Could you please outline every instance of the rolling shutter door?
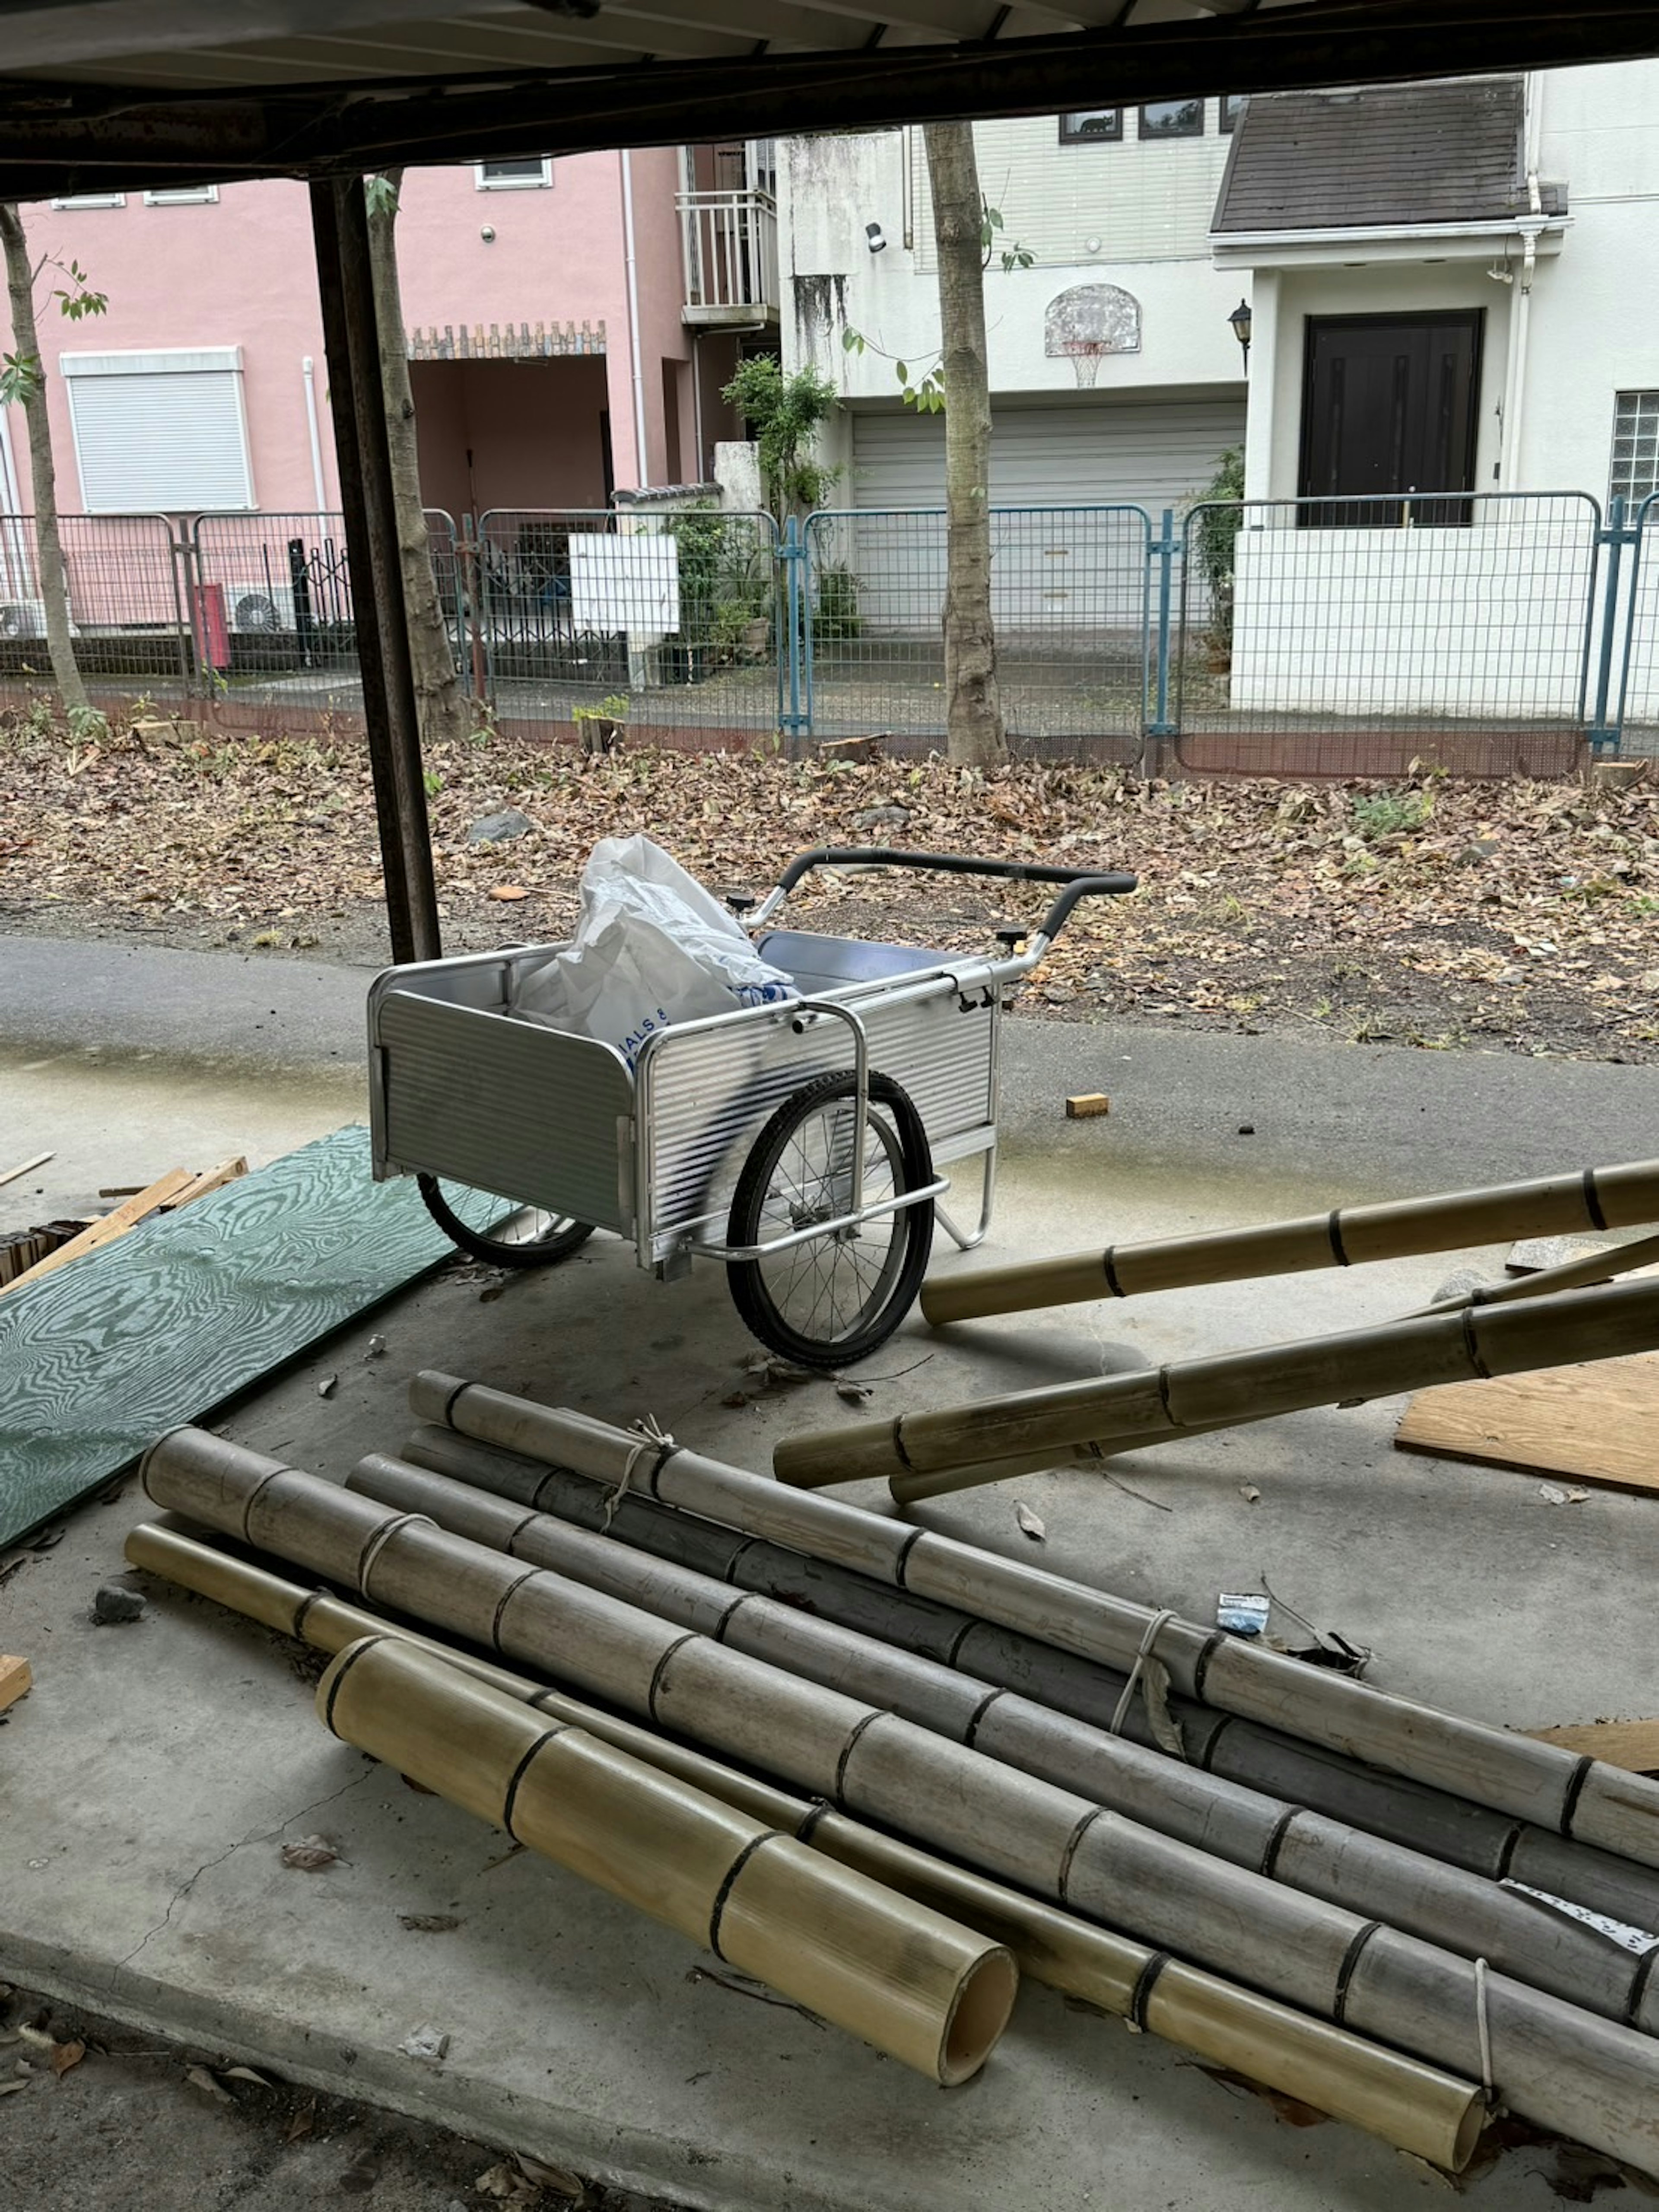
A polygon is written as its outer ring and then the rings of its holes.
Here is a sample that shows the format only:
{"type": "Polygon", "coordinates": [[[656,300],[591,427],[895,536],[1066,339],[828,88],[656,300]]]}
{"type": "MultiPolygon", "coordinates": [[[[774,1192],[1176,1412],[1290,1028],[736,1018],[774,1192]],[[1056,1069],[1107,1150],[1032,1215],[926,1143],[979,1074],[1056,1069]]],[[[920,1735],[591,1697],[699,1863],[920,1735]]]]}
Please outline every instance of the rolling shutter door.
{"type": "Polygon", "coordinates": [[[252,508],[254,501],[243,407],[240,350],[235,347],[162,352],[63,355],[58,364],[67,384],[85,513],[107,514],[252,508]]]}
{"type": "MultiPolygon", "coordinates": [[[[1221,451],[1244,439],[1243,400],[1218,398],[1196,401],[1098,401],[1053,405],[994,405],[990,484],[994,505],[1026,506],[1131,503],[1156,513],[1167,505],[1179,509],[1210,479],[1221,451]]],[[[861,508],[935,507],[943,503],[944,419],[907,412],[854,414],[851,503],[861,508]]]]}

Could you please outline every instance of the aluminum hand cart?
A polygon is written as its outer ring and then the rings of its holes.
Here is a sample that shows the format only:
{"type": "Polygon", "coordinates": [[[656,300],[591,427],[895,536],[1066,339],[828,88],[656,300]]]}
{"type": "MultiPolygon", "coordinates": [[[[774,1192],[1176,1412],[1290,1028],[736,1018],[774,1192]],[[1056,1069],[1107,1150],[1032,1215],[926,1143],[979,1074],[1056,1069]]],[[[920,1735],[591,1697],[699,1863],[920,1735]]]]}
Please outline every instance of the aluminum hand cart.
{"type": "Polygon", "coordinates": [[[647,1037],[632,1064],[612,1046],[513,1016],[516,977],[561,948],[542,945],[400,966],[376,978],[368,1004],[374,1178],[414,1174],[432,1214],[463,1249],[494,1265],[527,1267],[562,1260],[599,1227],[634,1243],[640,1266],[671,1280],[701,1256],[724,1261],[737,1311],[763,1346],[788,1359],[825,1369],[861,1359],[887,1339],[912,1305],[929,1261],[935,1215],[963,1249],[980,1243],[989,1226],[994,1194],[1000,1025],[1005,988],[1036,965],[1084,896],[1132,892],[1134,876],[877,848],[818,848],[799,856],[761,902],[733,898],[763,957],[791,975],[799,996],[670,1026],[647,1037]],[[1036,928],[1000,929],[1000,956],[980,958],[769,927],[791,891],[816,867],[890,866],[1063,886],[1036,928]],[[983,1171],[978,1225],[963,1230],[937,1202],[951,1187],[941,1169],[975,1159],[983,1171]]]}

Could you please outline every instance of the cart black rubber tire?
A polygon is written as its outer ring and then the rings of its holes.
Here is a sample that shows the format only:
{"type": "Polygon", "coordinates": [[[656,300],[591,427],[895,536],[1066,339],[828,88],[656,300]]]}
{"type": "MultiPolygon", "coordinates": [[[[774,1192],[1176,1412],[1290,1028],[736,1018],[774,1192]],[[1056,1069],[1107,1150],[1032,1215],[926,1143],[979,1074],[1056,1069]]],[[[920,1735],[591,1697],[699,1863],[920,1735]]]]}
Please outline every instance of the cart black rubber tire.
{"type": "Polygon", "coordinates": [[[502,1243],[467,1225],[445,1200],[437,1176],[421,1171],[416,1178],[421,1195],[434,1219],[459,1248],[483,1262],[505,1268],[526,1269],[555,1264],[570,1255],[593,1234],[593,1225],[571,1220],[544,1239],[519,1243],[502,1243]]]}
{"type": "MultiPolygon", "coordinates": [[[[745,1326],[766,1348],[797,1364],[830,1370],[854,1363],[877,1350],[896,1329],[915,1302],[928,1264],[934,1228],[934,1204],[931,1198],[902,1210],[895,1218],[902,1225],[902,1258],[890,1291],[877,1313],[854,1335],[828,1342],[803,1334],[785,1320],[775,1305],[759,1261],[727,1261],[728,1285],[734,1305],[745,1326]]],[[[762,1212],[774,1175],[791,1136],[829,1100],[854,1097],[857,1075],[848,1069],[815,1079],[791,1095],[769,1119],[749,1154],[736,1188],[728,1220],[727,1242],[737,1246],[759,1243],[762,1212]]],[[[891,1078],[872,1073],[868,1081],[871,1103],[887,1109],[898,1143],[903,1191],[922,1187],[934,1180],[931,1151],[921,1116],[908,1093],[891,1078]]]]}

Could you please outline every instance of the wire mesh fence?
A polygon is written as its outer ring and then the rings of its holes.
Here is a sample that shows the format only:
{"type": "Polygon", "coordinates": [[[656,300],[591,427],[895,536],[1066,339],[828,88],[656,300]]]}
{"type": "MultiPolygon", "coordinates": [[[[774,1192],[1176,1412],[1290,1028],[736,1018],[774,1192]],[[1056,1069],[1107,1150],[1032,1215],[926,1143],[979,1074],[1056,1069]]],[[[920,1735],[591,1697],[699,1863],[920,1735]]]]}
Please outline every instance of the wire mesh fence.
{"type": "MultiPolygon", "coordinates": [[[[84,677],[147,689],[162,684],[181,684],[189,676],[191,659],[172,526],[162,515],[64,516],[58,523],[62,566],[75,659],[84,677]]],[[[33,517],[0,515],[0,677],[24,682],[49,672],[40,549],[33,517]]]]}
{"type": "Polygon", "coordinates": [[[775,526],[770,516],[701,504],[609,510],[493,510],[481,516],[470,552],[476,576],[476,618],[490,705],[502,721],[566,733],[608,704],[637,736],[692,733],[711,744],[776,730],[779,692],[780,588],[775,526]]]}
{"type": "Polygon", "coordinates": [[[1182,536],[1181,616],[1175,653],[1175,711],[1182,760],[1201,765],[1207,741],[1224,738],[1243,766],[1254,751],[1265,769],[1298,764],[1322,773],[1382,773],[1420,752],[1457,766],[1544,766],[1577,742],[1585,718],[1587,683],[1599,617],[1595,591],[1602,514],[1589,495],[1560,494],[1202,503],[1187,515],[1182,536]]]}
{"type": "MultiPolygon", "coordinates": [[[[990,592],[1000,699],[1010,739],[1024,750],[1057,750],[1106,739],[1138,740],[1144,724],[1148,679],[1151,524],[1143,509],[1121,507],[994,508],[990,516],[990,592]]],[[[945,735],[946,708],[943,627],[948,556],[946,519],[943,510],[823,510],[805,524],[811,729],[820,738],[885,731],[902,739],[935,741],[945,735]]]]}
{"type": "Polygon", "coordinates": [[[1640,755],[1659,755],[1659,495],[1645,499],[1635,515],[1626,624],[1623,643],[1616,725],[1621,734],[1622,749],[1640,755]]]}
{"type": "MultiPolygon", "coordinates": [[[[1457,495],[1419,499],[1203,502],[1168,531],[1135,506],[993,509],[989,586],[1003,712],[1016,752],[1138,758],[1151,738],[1170,739],[1187,768],[1323,775],[1391,775],[1418,757],[1465,772],[1561,772],[1584,741],[1659,753],[1659,495],[1627,526],[1587,494],[1457,495]]],[[[771,516],[674,496],[611,510],[494,510],[461,529],[441,510],[426,516],[439,605],[462,684],[507,728],[595,743],[594,723],[625,720],[636,740],[718,747],[787,732],[801,742],[884,732],[916,750],[944,742],[947,706],[942,633],[949,540],[942,509],[818,511],[781,542],[771,516]]],[[[194,695],[224,719],[256,727],[362,713],[352,582],[337,514],[63,518],[60,550],[76,661],[101,698],[194,695]]],[[[40,551],[29,518],[0,516],[0,684],[13,694],[50,679],[40,551]]]]}

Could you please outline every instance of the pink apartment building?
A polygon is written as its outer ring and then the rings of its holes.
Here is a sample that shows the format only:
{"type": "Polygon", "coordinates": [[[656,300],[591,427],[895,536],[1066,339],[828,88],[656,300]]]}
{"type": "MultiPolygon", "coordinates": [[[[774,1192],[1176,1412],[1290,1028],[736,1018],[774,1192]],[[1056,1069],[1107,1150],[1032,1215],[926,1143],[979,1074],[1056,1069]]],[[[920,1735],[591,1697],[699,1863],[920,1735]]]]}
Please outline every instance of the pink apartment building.
{"type": "MultiPolygon", "coordinates": [[[[719,395],[744,347],[775,345],[777,297],[770,147],[756,145],[594,154],[408,172],[397,233],[425,501],[461,520],[493,508],[599,508],[617,489],[707,480],[715,440],[741,434],[719,395]]],[[[26,210],[31,246],[80,263],[110,302],[105,317],[72,325],[40,301],[62,512],[67,514],[309,514],[338,506],[307,193],[301,184],[265,180],[189,191],[86,197],[26,210]]],[[[27,458],[21,416],[0,409],[0,516],[28,509],[27,458]]]]}

